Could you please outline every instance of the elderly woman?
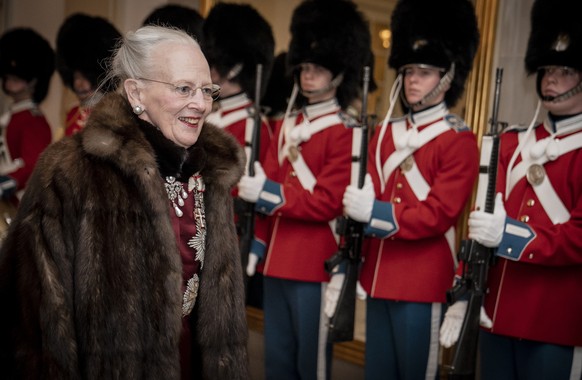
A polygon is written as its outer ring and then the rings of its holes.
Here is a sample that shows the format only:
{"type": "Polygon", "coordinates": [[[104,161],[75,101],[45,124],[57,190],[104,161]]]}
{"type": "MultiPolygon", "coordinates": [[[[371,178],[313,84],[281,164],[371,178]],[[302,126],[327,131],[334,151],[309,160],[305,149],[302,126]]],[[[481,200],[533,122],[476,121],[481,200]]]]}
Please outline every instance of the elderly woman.
{"type": "Polygon", "coordinates": [[[106,95],[93,111],[85,129],[50,146],[39,162],[0,253],[0,298],[4,309],[0,316],[0,366],[3,376],[21,378],[150,379],[204,378],[209,379],[248,379],[243,283],[230,192],[243,173],[244,154],[233,137],[204,122],[220,89],[211,83],[209,66],[197,43],[183,31],[151,26],[127,34],[114,56],[108,77],[118,82],[118,92],[106,95]]]}

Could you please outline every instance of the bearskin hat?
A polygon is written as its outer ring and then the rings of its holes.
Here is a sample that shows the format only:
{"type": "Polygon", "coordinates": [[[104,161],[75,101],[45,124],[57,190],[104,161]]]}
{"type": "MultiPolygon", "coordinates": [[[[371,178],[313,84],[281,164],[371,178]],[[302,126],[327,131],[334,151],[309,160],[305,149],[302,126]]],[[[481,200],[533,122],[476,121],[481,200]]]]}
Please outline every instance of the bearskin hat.
{"type": "Polygon", "coordinates": [[[525,66],[529,74],[535,73],[540,67],[548,65],[567,66],[582,71],[582,23],[580,17],[582,10],[582,2],[575,0],[536,0],[533,5],[531,13],[531,29],[525,59],[525,66]]]}
{"type": "Polygon", "coordinates": [[[16,76],[29,82],[36,80],[35,90],[33,96],[33,101],[40,104],[45,98],[49,89],[50,80],[55,69],[55,54],[48,41],[35,31],[29,28],[15,28],[4,33],[0,39],[0,75],[3,79],[8,74],[16,76]]]}
{"type": "Polygon", "coordinates": [[[204,20],[198,11],[192,8],[187,7],[175,4],[168,4],[157,8],[149,14],[143,22],[143,26],[150,25],[155,25],[171,27],[175,27],[186,32],[200,42],[202,35],[202,27],[204,20]]]}
{"type": "Polygon", "coordinates": [[[203,34],[202,47],[209,64],[213,68],[223,77],[228,77],[230,72],[237,64],[241,65],[239,74],[233,76],[231,80],[238,83],[247,94],[254,96],[256,85],[256,70],[257,64],[262,64],[261,94],[264,94],[273,64],[275,43],[270,24],[251,6],[247,4],[218,3],[210,11],[203,25],[203,34]]]}
{"type": "Polygon", "coordinates": [[[445,1],[423,0],[399,0],[391,16],[392,43],[390,55],[388,59],[388,65],[397,70],[408,64],[425,64],[430,65],[448,70],[454,62],[455,66],[454,76],[449,89],[445,95],[445,101],[448,106],[454,106],[463,92],[466,79],[472,67],[473,61],[479,42],[479,33],[473,5],[467,0],[449,0],[445,1]]]}
{"type": "MultiPolygon", "coordinates": [[[[75,71],[80,72],[91,84],[95,89],[106,74],[108,61],[112,54],[121,35],[117,29],[108,21],[102,17],[86,15],[81,13],[75,13],[66,19],[58,31],[56,45],[57,69],[65,85],[72,89],[74,80],[73,75],[75,71]]],[[[108,89],[107,84],[103,88],[108,89]]]]}
{"type": "MultiPolygon", "coordinates": [[[[290,28],[291,38],[288,54],[288,63],[291,68],[303,63],[312,63],[325,67],[333,73],[334,77],[343,73],[343,81],[337,89],[336,96],[341,107],[345,108],[360,95],[360,91],[363,74],[363,67],[373,62],[373,55],[371,51],[371,39],[368,24],[361,12],[357,10],[356,6],[351,0],[304,0],[293,12],[290,28]]],[[[372,91],[376,89],[376,85],[372,79],[368,90],[372,91]]]]}

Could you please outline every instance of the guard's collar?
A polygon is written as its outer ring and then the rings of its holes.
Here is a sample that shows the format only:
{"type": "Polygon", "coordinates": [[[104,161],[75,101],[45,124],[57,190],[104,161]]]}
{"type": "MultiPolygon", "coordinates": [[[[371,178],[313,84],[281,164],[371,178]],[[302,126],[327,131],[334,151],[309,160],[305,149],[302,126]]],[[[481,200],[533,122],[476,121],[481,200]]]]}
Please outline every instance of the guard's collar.
{"type": "Polygon", "coordinates": [[[304,113],[310,120],[320,116],[334,112],[339,112],[340,108],[336,98],[331,99],[326,101],[319,102],[314,104],[310,104],[304,107],[304,113]]]}

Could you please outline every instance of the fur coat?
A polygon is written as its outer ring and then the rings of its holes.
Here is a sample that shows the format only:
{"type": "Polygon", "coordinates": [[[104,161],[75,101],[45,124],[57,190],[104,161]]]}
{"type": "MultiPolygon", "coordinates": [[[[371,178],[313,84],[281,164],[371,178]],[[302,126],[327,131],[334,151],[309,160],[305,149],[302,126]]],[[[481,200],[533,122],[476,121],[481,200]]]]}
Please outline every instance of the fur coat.
{"type": "Polygon", "coordinates": [[[204,195],[207,229],[205,259],[196,306],[191,315],[197,378],[214,379],[248,379],[247,337],[242,272],[233,217],[231,190],[243,173],[244,153],[234,138],[210,124],[204,125],[198,142],[188,151],[163,138],[156,128],[133,115],[129,104],[120,94],[109,94],[97,105],[84,131],[50,145],[40,159],[0,252],[0,378],[95,379],[180,379],[178,342],[181,328],[182,288],[181,261],[170,220],[170,208],[162,176],[170,174],[182,179],[200,168],[207,188],[204,195]]]}

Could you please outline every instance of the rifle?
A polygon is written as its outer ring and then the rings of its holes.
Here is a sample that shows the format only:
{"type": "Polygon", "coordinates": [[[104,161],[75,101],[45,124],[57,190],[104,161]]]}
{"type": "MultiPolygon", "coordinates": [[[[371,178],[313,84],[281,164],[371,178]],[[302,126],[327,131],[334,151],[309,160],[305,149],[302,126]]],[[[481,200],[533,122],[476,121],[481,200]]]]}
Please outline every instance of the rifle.
{"type": "MultiPolygon", "coordinates": [[[[254,237],[255,213],[255,204],[238,199],[242,204],[237,207],[240,208],[238,223],[240,234],[239,246],[242,264],[244,270],[248,261],[248,256],[250,251],[251,243],[254,237]]],[[[254,164],[259,158],[260,144],[260,135],[262,123],[260,108],[262,69],[262,64],[257,64],[256,71],[255,94],[255,99],[253,109],[254,128],[251,143],[251,149],[248,164],[248,173],[251,177],[255,175],[254,164]]]]}
{"type": "MultiPolygon", "coordinates": [[[[355,315],[356,289],[361,258],[361,249],[364,236],[363,229],[365,225],[350,218],[339,218],[338,229],[341,237],[338,251],[331,257],[325,261],[325,269],[330,274],[335,267],[345,262],[346,266],[344,281],[342,285],[335,312],[329,323],[328,342],[333,343],[353,340],[355,315]]],[[[368,132],[367,100],[370,77],[370,66],[364,66],[362,100],[362,105],[360,119],[360,126],[362,133],[359,157],[358,188],[363,187],[367,170],[368,132]]]]}
{"type": "MultiPolygon", "coordinates": [[[[480,313],[487,285],[487,277],[489,268],[493,263],[493,249],[484,246],[473,240],[463,240],[458,257],[463,263],[463,270],[461,279],[455,286],[447,291],[447,301],[449,305],[468,295],[468,303],[459,338],[451,365],[447,366],[449,379],[471,379],[475,378],[480,319],[480,313]]],[[[496,180],[498,164],[499,142],[499,130],[498,126],[504,124],[498,122],[498,111],[503,68],[497,68],[493,108],[489,133],[483,137],[481,153],[480,177],[476,201],[477,210],[484,205],[484,212],[493,213],[496,193],[496,180]]]]}

